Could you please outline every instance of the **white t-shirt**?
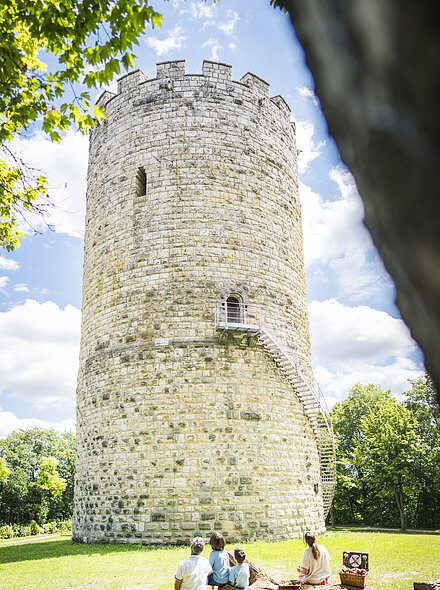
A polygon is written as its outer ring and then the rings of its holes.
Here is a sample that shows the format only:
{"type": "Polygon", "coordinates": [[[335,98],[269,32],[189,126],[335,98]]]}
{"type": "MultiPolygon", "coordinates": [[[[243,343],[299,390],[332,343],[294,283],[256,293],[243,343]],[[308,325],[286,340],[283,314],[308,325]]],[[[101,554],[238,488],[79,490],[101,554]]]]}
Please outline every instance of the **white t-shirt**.
{"type": "Polygon", "coordinates": [[[182,581],[181,590],[206,590],[207,586],[207,577],[212,571],[211,565],[207,559],[200,555],[192,555],[186,559],[181,561],[178,566],[175,578],[182,581]]]}
{"type": "Polygon", "coordinates": [[[312,583],[319,583],[323,581],[331,575],[330,556],[326,548],[322,545],[317,545],[320,552],[320,556],[317,560],[313,558],[312,548],[308,547],[304,552],[301,564],[301,567],[308,569],[308,573],[306,577],[307,582],[312,583]]]}
{"type": "Polygon", "coordinates": [[[231,568],[229,574],[229,582],[233,583],[237,588],[243,589],[247,589],[249,585],[250,571],[249,566],[246,562],[241,564],[238,564],[231,568]]]}

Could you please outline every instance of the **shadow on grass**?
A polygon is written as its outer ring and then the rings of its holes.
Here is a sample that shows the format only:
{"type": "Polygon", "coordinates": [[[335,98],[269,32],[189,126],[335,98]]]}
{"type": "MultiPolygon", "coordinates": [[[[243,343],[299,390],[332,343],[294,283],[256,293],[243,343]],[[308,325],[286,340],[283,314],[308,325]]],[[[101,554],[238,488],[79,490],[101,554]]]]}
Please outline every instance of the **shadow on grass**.
{"type": "Polygon", "coordinates": [[[108,555],[113,553],[117,554],[130,552],[163,551],[174,549],[177,547],[167,546],[150,546],[122,544],[78,544],[74,543],[69,539],[53,539],[55,540],[36,541],[21,544],[2,546],[0,543],[0,564],[56,558],[79,555],[108,555]]]}

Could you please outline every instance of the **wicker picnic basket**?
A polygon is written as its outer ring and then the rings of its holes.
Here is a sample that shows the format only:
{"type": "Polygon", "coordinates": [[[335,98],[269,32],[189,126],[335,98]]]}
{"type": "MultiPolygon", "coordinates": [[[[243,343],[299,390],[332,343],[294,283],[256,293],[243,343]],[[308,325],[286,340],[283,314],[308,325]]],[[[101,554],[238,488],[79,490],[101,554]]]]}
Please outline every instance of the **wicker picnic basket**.
{"type": "Polygon", "coordinates": [[[367,585],[368,573],[364,574],[350,573],[343,572],[339,572],[341,584],[354,587],[363,588],[367,585]]]}
{"type": "Polygon", "coordinates": [[[358,588],[364,588],[367,584],[369,565],[369,558],[368,553],[356,551],[344,551],[342,560],[343,564],[342,569],[339,573],[341,581],[341,584],[358,588]]]}

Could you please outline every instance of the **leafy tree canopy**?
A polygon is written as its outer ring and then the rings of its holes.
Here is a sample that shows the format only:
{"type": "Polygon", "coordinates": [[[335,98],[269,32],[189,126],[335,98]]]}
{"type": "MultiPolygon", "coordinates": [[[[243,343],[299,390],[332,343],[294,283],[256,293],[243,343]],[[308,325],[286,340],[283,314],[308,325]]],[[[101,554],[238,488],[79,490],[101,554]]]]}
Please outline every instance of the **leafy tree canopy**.
{"type": "Polygon", "coordinates": [[[56,498],[60,498],[67,486],[66,480],[57,473],[58,460],[52,457],[41,457],[40,462],[40,466],[38,476],[36,480],[32,485],[33,485],[52,494],[56,498]]]}
{"type": "Polygon", "coordinates": [[[37,428],[15,431],[0,441],[0,467],[3,463],[10,473],[6,481],[0,485],[0,519],[6,524],[18,523],[26,524],[34,520],[42,524],[49,518],[70,518],[72,510],[75,456],[75,437],[70,433],[60,434],[56,431],[37,428]]]}
{"type": "Polygon", "coordinates": [[[440,521],[440,409],[437,400],[437,394],[430,375],[426,374],[424,376],[414,380],[410,380],[411,389],[406,392],[405,407],[409,409],[416,418],[418,425],[418,433],[426,445],[426,449],[421,466],[424,469],[419,469],[419,483],[421,491],[417,509],[421,516],[419,525],[430,527],[434,523],[440,521]]]}
{"type": "Polygon", "coordinates": [[[380,404],[361,421],[362,438],[356,446],[354,451],[358,463],[363,463],[364,467],[363,477],[368,480],[369,487],[375,490],[376,498],[385,498],[390,494],[394,497],[399,511],[401,528],[406,529],[406,509],[410,499],[415,496],[419,485],[417,473],[422,462],[426,449],[421,438],[418,434],[418,422],[410,411],[391,397],[380,404]]]}
{"type": "Polygon", "coordinates": [[[395,526],[400,522],[400,527],[435,527],[439,525],[440,503],[440,416],[431,379],[426,375],[422,378],[410,381],[412,387],[405,395],[406,400],[399,402],[389,392],[372,385],[355,385],[346,400],[335,405],[331,413],[337,446],[337,486],[333,506],[335,519],[342,524],[360,523],[376,526],[395,526]]]}
{"type": "Polygon", "coordinates": [[[414,380],[409,380],[412,387],[406,394],[406,399],[405,403],[406,407],[412,411],[416,417],[421,427],[421,434],[426,438],[435,438],[440,439],[440,406],[437,401],[437,393],[432,380],[427,373],[424,376],[414,380]]]}
{"type": "Polygon", "coordinates": [[[335,405],[331,413],[331,418],[337,434],[339,446],[342,452],[346,454],[351,454],[355,446],[362,439],[361,420],[366,416],[385,400],[391,397],[390,391],[385,391],[378,387],[372,384],[365,385],[355,384],[351,390],[349,395],[346,400],[335,405]]]}
{"type": "MultiPolygon", "coordinates": [[[[0,4],[0,191],[0,245],[9,250],[16,248],[22,235],[17,228],[17,221],[26,210],[37,208],[36,201],[45,195],[47,184],[45,177],[32,175],[24,162],[14,155],[10,142],[37,121],[53,141],[59,141],[63,132],[73,124],[85,133],[93,124],[94,120],[90,110],[90,96],[87,90],[107,84],[122,67],[126,69],[133,66],[134,56],[132,52],[147,24],[159,26],[163,17],[151,7],[147,0],[9,0],[0,4]],[[73,85],[83,85],[85,91],[77,95],[73,90],[73,85]],[[66,99],[66,90],[73,93],[66,99]]],[[[92,113],[99,121],[105,114],[96,105],[92,113]]]]}
{"type": "Polygon", "coordinates": [[[368,499],[369,491],[362,473],[365,469],[364,461],[358,460],[354,451],[363,438],[363,434],[361,426],[363,419],[385,400],[390,398],[391,394],[372,384],[365,385],[355,384],[351,390],[346,400],[336,404],[331,411],[331,417],[335,434],[337,471],[337,485],[333,505],[336,515],[341,517],[344,522],[354,523],[363,521],[368,499]]]}

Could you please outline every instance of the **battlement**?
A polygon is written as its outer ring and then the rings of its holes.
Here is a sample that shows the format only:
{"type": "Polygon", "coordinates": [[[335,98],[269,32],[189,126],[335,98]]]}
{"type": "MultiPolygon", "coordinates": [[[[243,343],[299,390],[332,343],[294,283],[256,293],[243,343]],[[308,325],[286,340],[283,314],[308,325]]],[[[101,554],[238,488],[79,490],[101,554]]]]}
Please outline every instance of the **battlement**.
{"type": "Polygon", "coordinates": [[[110,92],[106,90],[97,98],[96,103],[99,106],[104,107],[110,100],[116,96],[115,93],[110,92]]]}
{"type": "Polygon", "coordinates": [[[138,85],[148,80],[147,76],[141,70],[137,69],[129,73],[118,79],[118,93],[122,93],[129,92],[133,91],[138,85]]]}
{"type": "Polygon", "coordinates": [[[185,60],[181,60],[177,61],[169,61],[158,63],[156,65],[156,75],[157,79],[161,80],[167,78],[175,78],[185,76],[186,64],[185,60]]]}
{"type": "Polygon", "coordinates": [[[195,91],[205,88],[217,89],[236,99],[244,100],[256,98],[260,105],[266,100],[274,104],[286,114],[290,116],[290,108],[284,99],[280,96],[270,97],[269,93],[270,87],[267,82],[255,74],[248,72],[238,81],[232,79],[232,66],[224,63],[205,60],[203,61],[201,74],[190,74],[186,72],[186,64],[185,60],[157,62],[155,78],[149,78],[139,69],[129,72],[118,80],[118,89],[116,94],[106,91],[98,98],[97,103],[103,107],[111,100],[119,95],[132,96],[143,96],[153,92],[173,91],[177,93],[186,91],[190,88],[195,91]]]}
{"type": "Polygon", "coordinates": [[[266,81],[259,77],[254,74],[248,72],[248,73],[243,76],[240,80],[241,83],[244,84],[250,88],[257,94],[262,98],[269,97],[269,85],[266,81]]]}
{"type": "Polygon", "coordinates": [[[210,78],[217,80],[228,81],[228,82],[232,81],[232,66],[219,62],[215,62],[204,60],[202,68],[202,73],[205,77],[210,78]]]}

